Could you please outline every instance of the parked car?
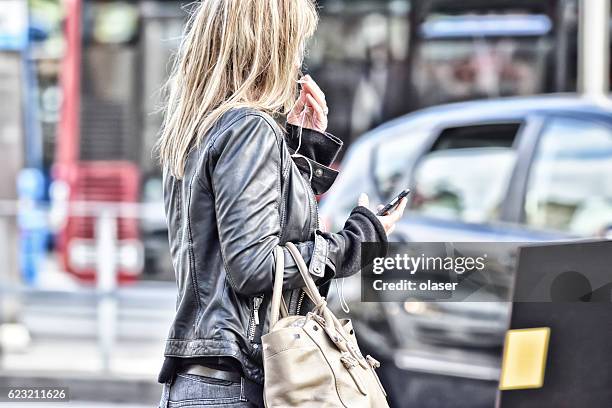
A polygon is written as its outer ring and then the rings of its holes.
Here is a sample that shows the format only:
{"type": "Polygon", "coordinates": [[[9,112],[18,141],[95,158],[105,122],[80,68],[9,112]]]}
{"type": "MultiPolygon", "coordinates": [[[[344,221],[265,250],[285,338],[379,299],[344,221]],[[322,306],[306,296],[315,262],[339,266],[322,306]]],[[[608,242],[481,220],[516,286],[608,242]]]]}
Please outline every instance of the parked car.
{"type": "MultiPolygon", "coordinates": [[[[573,95],[553,95],[467,102],[437,106],[412,113],[387,123],[365,135],[349,149],[341,166],[339,179],[322,201],[320,213],[324,225],[331,230],[339,229],[362,191],[369,194],[371,206],[385,203],[406,186],[412,190],[407,211],[389,240],[413,242],[527,242],[610,236],[612,225],[612,107],[573,95]]],[[[363,348],[384,358],[383,375],[396,406],[423,406],[424,390],[436,389],[436,407],[458,407],[464,393],[469,407],[493,407],[509,310],[509,290],[493,294],[488,302],[448,303],[420,302],[359,304],[359,278],[351,277],[345,284],[345,291],[363,348]],[[475,403],[470,397],[475,388],[482,399],[475,403]]],[[[491,277],[507,287],[512,280],[501,275],[491,277]]],[[[508,257],[512,256],[513,245],[508,245],[508,257]]]]}

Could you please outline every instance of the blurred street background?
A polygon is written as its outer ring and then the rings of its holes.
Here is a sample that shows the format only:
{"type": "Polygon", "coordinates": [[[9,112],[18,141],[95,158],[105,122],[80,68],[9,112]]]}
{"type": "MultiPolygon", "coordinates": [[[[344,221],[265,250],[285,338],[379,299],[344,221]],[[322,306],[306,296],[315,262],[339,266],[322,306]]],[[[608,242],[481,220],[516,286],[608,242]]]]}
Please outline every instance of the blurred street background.
{"type": "MultiPolygon", "coordinates": [[[[162,86],[169,71],[192,2],[159,0],[1,0],[0,13],[0,261],[0,387],[61,386],[70,388],[72,407],[154,406],[162,389],[155,381],[162,361],[165,337],[173,316],[176,289],[167,241],[160,171],[151,152],[161,124],[162,86]]],[[[309,45],[304,69],[321,85],[330,106],[329,131],[344,140],[345,148],[336,165],[342,173],[331,191],[321,199],[321,217],[328,229],[339,229],[362,190],[367,192],[373,205],[385,202],[406,186],[413,189],[407,213],[392,239],[398,241],[541,241],[612,236],[612,106],[608,100],[612,71],[609,65],[611,17],[609,0],[319,0],[320,25],[309,45]]],[[[360,304],[358,280],[349,279],[342,284],[363,348],[384,362],[380,373],[394,407],[446,408],[494,406],[514,264],[509,260],[492,279],[502,289],[471,302],[449,304],[420,302],[360,304]]]]}

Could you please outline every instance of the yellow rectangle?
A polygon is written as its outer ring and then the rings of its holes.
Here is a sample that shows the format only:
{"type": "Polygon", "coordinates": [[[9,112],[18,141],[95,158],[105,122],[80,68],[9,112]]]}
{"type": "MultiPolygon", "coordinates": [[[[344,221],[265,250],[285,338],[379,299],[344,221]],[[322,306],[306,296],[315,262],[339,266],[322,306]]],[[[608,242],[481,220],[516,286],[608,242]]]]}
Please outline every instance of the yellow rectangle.
{"type": "Polygon", "coordinates": [[[540,388],[543,386],[550,333],[550,328],[547,327],[537,328],[509,330],[506,334],[499,390],[508,390],[540,388]]]}

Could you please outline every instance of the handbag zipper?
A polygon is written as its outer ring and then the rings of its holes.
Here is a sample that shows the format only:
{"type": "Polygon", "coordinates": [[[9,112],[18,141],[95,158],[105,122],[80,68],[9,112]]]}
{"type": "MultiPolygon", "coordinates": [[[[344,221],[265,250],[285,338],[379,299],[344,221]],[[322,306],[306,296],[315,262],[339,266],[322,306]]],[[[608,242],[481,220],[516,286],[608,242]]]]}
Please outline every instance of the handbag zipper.
{"type": "Polygon", "coordinates": [[[263,301],[263,296],[257,296],[252,299],[253,303],[252,312],[249,326],[248,331],[248,336],[250,341],[254,341],[256,328],[260,324],[259,317],[259,310],[261,305],[263,301]]]}
{"type": "Polygon", "coordinates": [[[296,311],[296,315],[300,315],[300,312],[303,301],[305,296],[305,292],[302,290],[301,289],[300,295],[297,306],[296,311]]]}

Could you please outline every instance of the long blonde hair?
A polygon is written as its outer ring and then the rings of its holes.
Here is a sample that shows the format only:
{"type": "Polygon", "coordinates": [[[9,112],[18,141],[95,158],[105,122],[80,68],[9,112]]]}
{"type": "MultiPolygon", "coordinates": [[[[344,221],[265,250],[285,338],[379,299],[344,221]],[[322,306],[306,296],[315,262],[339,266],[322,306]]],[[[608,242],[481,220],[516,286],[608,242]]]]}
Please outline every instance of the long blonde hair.
{"type": "Polygon", "coordinates": [[[318,19],[314,0],[204,0],[197,5],[187,24],[174,64],[174,68],[166,86],[168,96],[163,125],[156,147],[162,165],[175,177],[183,178],[186,157],[191,149],[201,142],[204,135],[225,112],[236,107],[251,107],[273,115],[286,114],[296,101],[296,86],[305,42],[314,32],[318,19]]]}

